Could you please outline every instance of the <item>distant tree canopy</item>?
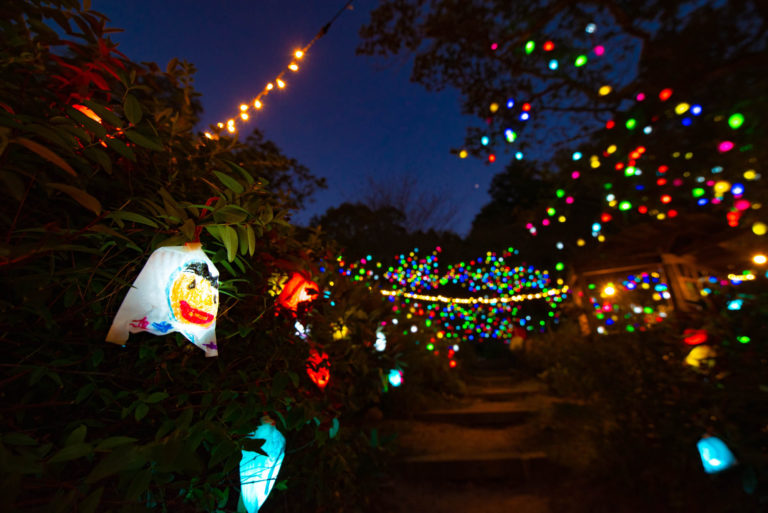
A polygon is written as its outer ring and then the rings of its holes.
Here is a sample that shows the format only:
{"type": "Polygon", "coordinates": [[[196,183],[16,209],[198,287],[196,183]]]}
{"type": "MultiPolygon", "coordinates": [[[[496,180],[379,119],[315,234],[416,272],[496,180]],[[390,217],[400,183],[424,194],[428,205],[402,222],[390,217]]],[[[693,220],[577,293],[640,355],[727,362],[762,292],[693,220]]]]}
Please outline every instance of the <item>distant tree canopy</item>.
{"type": "Polygon", "coordinates": [[[462,94],[464,112],[476,115],[483,123],[468,128],[464,148],[472,155],[501,163],[500,153],[522,152],[492,181],[490,202],[475,219],[470,239],[487,247],[526,246],[532,258],[559,259],[603,247],[601,239],[642,224],[657,223],[665,237],[623,238],[637,245],[629,251],[711,246],[709,239],[726,227],[733,239],[750,233],[750,228],[767,220],[760,207],[766,192],[762,177],[765,173],[768,105],[768,3],[756,0],[726,2],[659,0],[636,2],[616,0],[537,1],[533,2],[382,0],[361,32],[360,53],[385,56],[406,53],[414,55],[412,79],[430,89],[455,88],[462,94]],[[538,160],[524,165],[519,161],[530,148],[538,160]],[[694,225],[720,228],[696,230],[694,225]]]}

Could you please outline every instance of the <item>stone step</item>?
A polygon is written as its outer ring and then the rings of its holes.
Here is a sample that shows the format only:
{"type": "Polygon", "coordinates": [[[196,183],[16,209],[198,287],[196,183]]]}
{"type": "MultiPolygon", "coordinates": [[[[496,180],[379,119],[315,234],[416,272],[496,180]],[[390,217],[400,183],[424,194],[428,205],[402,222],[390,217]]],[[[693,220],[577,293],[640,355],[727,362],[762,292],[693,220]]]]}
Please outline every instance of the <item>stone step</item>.
{"type": "Polygon", "coordinates": [[[409,421],[407,425],[399,428],[395,424],[390,425],[393,431],[398,432],[397,444],[402,452],[411,456],[421,456],[430,454],[451,453],[483,453],[504,452],[514,450],[523,450],[530,451],[533,437],[532,427],[526,425],[490,427],[471,427],[447,423],[423,422],[409,421]]]}
{"type": "Polygon", "coordinates": [[[517,402],[508,402],[504,401],[494,402],[479,401],[460,408],[431,410],[417,413],[414,419],[424,422],[433,422],[457,424],[476,427],[483,426],[512,426],[519,425],[531,419],[537,414],[538,410],[528,405],[517,402]]]}
{"type": "Polygon", "coordinates": [[[411,479],[462,481],[473,481],[502,480],[523,483],[555,477],[562,471],[551,461],[545,452],[510,452],[462,454],[449,453],[414,456],[404,459],[401,468],[404,475],[411,479]]]}
{"type": "Polygon", "coordinates": [[[467,397],[483,399],[489,401],[509,401],[518,400],[530,396],[546,393],[546,385],[537,381],[526,381],[504,386],[486,386],[470,385],[467,389],[467,397]]]}

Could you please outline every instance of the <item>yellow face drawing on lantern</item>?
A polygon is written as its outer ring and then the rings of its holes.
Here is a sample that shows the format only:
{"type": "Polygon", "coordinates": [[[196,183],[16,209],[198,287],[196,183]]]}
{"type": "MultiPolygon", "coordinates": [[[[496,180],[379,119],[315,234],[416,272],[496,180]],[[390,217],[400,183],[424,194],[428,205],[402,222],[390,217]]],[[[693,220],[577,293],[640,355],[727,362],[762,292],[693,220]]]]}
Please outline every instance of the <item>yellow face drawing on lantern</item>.
{"type": "Polygon", "coordinates": [[[212,276],[206,262],[193,262],[185,266],[172,275],[168,289],[168,300],[173,317],[179,322],[192,324],[203,327],[208,327],[215,321],[218,308],[218,277],[212,276]]]}

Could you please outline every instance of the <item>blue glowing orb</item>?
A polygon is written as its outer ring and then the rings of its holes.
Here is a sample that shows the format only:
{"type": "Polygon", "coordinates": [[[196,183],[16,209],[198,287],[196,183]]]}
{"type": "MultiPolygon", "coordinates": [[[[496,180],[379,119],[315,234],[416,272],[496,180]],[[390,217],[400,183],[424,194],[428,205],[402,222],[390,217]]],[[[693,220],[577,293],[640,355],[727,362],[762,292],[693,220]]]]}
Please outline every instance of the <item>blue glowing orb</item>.
{"type": "Polygon", "coordinates": [[[741,310],[743,303],[743,299],[736,299],[729,301],[727,306],[728,310],[735,311],[741,310]]]}
{"type": "Polygon", "coordinates": [[[402,372],[396,369],[392,369],[389,373],[388,378],[389,383],[394,387],[399,387],[402,383],[402,372]]]}
{"type": "Polygon", "coordinates": [[[733,454],[722,440],[716,437],[707,437],[700,440],[697,445],[705,472],[710,474],[720,472],[736,465],[737,462],[733,454]]]}
{"type": "Polygon", "coordinates": [[[256,513],[266,500],[275,482],[285,454],[285,438],[276,428],[273,424],[266,422],[249,435],[249,438],[266,440],[260,449],[268,455],[266,456],[253,451],[242,450],[242,456],[240,464],[241,494],[242,501],[248,513],[256,513]]]}

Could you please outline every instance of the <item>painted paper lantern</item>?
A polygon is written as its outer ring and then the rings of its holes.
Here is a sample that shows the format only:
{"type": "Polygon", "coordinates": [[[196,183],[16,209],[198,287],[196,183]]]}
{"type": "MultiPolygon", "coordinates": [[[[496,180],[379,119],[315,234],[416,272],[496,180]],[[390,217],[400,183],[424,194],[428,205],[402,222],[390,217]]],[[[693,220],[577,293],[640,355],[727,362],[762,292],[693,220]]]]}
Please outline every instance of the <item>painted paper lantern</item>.
{"type": "Polygon", "coordinates": [[[184,246],[163,247],[154,251],[133,283],[117,312],[106,338],[109,343],[125,344],[130,334],[144,331],[157,335],[162,335],[172,332],[179,332],[194,344],[205,351],[207,357],[218,355],[215,331],[215,324],[219,301],[219,273],[213,263],[202,250],[200,243],[192,243],[184,246]]]}
{"type": "Polygon", "coordinates": [[[278,304],[284,308],[295,312],[299,304],[306,301],[313,301],[318,295],[318,288],[317,284],[306,277],[303,273],[295,272],[284,286],[283,289],[277,299],[278,304]]]}
{"type": "Polygon", "coordinates": [[[697,444],[697,446],[705,472],[710,474],[720,472],[736,465],[737,462],[733,454],[724,442],[717,437],[711,436],[702,438],[697,444]]]}
{"type": "Polygon", "coordinates": [[[685,344],[690,345],[698,345],[706,342],[708,338],[708,334],[706,330],[700,329],[686,329],[683,333],[685,344]]]}
{"type": "Polygon", "coordinates": [[[326,353],[311,349],[309,357],[306,366],[307,373],[310,378],[321,390],[326,387],[330,379],[330,361],[329,357],[326,353]]]}
{"type": "Polygon", "coordinates": [[[263,504],[274,485],[284,458],[285,450],[285,438],[271,422],[263,422],[248,438],[266,440],[260,449],[267,455],[243,449],[240,464],[241,496],[243,504],[248,513],[256,513],[263,504]]]}

